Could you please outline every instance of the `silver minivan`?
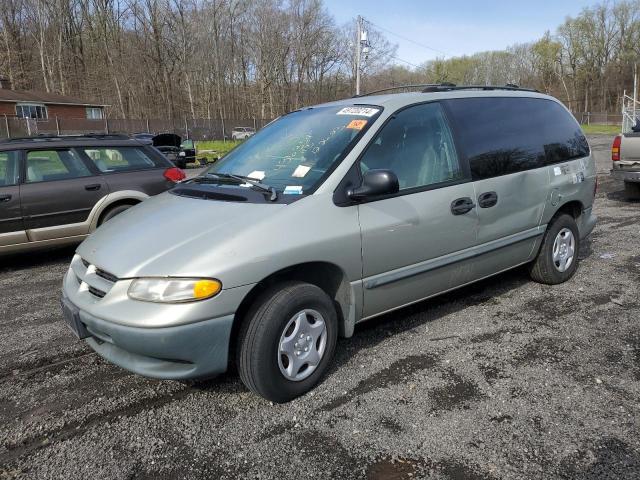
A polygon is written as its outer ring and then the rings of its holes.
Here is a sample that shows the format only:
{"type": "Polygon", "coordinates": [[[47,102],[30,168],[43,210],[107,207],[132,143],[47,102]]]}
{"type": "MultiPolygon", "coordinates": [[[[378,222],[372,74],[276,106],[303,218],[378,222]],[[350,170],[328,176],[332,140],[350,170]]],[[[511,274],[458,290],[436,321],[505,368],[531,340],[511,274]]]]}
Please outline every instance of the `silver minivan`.
{"type": "Polygon", "coordinates": [[[205,378],[225,371],[232,361],[249,389],[275,402],[286,402],[310,390],[324,375],[332,361],[338,336],[351,337],[357,323],[525,264],[535,281],[553,285],[570,279],[577,269],[579,244],[596,224],[592,211],[596,185],[596,170],[587,141],[572,114],[556,99],[533,91],[511,87],[457,87],[444,84],[419,92],[366,96],[305,108],[280,117],[198,176],[136,206],[105,224],[80,245],[64,279],[62,303],[65,319],[75,333],[103,357],[131,371],[161,379],[205,378]]]}

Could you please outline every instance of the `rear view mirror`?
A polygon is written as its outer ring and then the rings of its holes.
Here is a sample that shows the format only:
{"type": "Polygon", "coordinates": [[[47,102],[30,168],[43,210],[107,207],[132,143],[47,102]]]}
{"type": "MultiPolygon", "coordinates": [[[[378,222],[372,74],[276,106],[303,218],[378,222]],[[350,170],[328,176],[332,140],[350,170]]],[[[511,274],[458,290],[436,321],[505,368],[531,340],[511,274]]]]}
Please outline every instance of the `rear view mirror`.
{"type": "Polygon", "coordinates": [[[397,176],[391,170],[377,169],[373,169],[364,173],[362,185],[358,187],[351,189],[347,192],[348,197],[353,200],[360,200],[381,195],[393,194],[399,191],[399,184],[397,176]]]}

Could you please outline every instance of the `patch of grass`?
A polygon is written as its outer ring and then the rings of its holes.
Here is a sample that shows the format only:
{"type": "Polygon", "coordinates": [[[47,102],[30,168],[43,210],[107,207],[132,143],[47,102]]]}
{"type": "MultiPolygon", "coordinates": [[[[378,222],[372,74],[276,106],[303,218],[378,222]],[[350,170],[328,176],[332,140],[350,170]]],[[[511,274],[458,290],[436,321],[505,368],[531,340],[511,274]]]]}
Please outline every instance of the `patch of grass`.
{"type": "Polygon", "coordinates": [[[591,124],[589,125],[585,124],[581,125],[581,126],[585,134],[605,134],[616,135],[620,133],[621,127],[617,125],[611,125],[591,124]]]}
{"type": "Polygon", "coordinates": [[[220,140],[216,140],[212,141],[196,141],[196,154],[198,158],[205,157],[209,159],[216,159],[225,155],[231,150],[241,143],[241,141],[228,140],[224,142],[220,140]]]}

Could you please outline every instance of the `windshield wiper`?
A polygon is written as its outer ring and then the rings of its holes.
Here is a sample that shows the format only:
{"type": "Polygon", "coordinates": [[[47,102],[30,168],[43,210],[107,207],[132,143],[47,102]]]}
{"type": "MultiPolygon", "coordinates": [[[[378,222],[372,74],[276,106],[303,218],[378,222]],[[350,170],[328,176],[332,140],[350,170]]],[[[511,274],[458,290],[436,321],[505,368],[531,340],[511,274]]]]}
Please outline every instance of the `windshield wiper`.
{"type": "MultiPolygon", "coordinates": [[[[273,187],[262,183],[258,180],[250,177],[240,175],[224,173],[216,173],[212,172],[205,175],[208,176],[212,176],[225,179],[231,179],[241,184],[247,183],[253,186],[266,193],[270,194],[269,200],[273,201],[277,200],[277,190],[273,187]]],[[[193,180],[197,180],[197,178],[206,178],[204,177],[197,177],[193,180]]]]}

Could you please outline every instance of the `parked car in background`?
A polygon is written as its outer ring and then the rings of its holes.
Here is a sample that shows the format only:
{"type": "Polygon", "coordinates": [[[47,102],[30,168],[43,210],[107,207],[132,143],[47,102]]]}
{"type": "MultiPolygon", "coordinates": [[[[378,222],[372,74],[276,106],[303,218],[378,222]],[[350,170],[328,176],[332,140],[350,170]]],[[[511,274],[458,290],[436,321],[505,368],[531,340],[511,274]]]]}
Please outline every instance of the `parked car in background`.
{"type": "Polygon", "coordinates": [[[252,127],[235,127],[232,131],[231,136],[233,140],[244,140],[250,137],[256,133],[255,129],[252,127]]]}
{"type": "Polygon", "coordinates": [[[179,135],[171,133],[152,134],[150,133],[138,133],[131,136],[137,140],[149,143],[159,150],[163,155],[179,168],[185,168],[187,164],[195,162],[196,156],[195,144],[192,139],[183,140],[179,135]]]}
{"type": "Polygon", "coordinates": [[[640,132],[634,130],[617,135],[614,139],[612,144],[611,155],[612,163],[611,176],[624,182],[625,192],[629,198],[636,199],[640,199],[640,132]]]}
{"type": "Polygon", "coordinates": [[[63,282],[64,315],[74,332],[103,357],[132,371],[155,378],[180,379],[211,376],[226,371],[231,353],[244,385],[270,400],[282,403],[310,391],[330,367],[338,336],[351,337],[357,323],[525,264],[533,281],[554,285],[569,280],[577,270],[580,242],[593,230],[596,219],[592,212],[597,172],[586,138],[572,114],[554,97],[515,87],[457,87],[448,83],[420,92],[361,97],[307,108],[282,116],[198,176],[134,208],[100,228],[79,247],[63,282]],[[171,229],[159,219],[171,218],[171,229]],[[108,274],[95,278],[97,268],[108,274]]]}
{"type": "Polygon", "coordinates": [[[155,149],[123,135],[99,135],[70,137],[38,137],[0,141],[0,254],[27,250],[42,247],[79,242],[98,227],[127,209],[153,195],[166,191],[185,177],[184,173],[174,166],[155,149]]]}
{"type": "Polygon", "coordinates": [[[131,135],[131,137],[143,143],[153,144],[153,138],[157,135],[153,133],[149,133],[143,132],[141,133],[135,133],[131,135]]]}

